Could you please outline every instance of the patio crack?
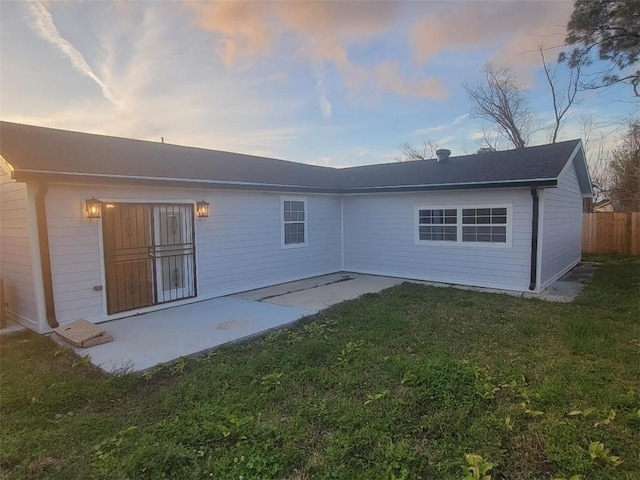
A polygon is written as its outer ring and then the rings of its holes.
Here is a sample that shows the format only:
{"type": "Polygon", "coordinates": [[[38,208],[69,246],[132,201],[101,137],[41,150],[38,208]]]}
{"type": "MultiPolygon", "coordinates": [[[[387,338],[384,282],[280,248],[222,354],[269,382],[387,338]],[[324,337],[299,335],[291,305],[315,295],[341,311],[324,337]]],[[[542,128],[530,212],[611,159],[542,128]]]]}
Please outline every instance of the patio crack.
{"type": "Polygon", "coordinates": [[[258,299],[258,301],[264,301],[270,299],[279,297],[293,293],[295,293],[315,288],[330,285],[347,281],[354,280],[356,277],[349,275],[345,275],[338,279],[320,284],[312,285],[314,286],[305,287],[289,291],[282,293],[271,295],[266,296],[258,299]]]}

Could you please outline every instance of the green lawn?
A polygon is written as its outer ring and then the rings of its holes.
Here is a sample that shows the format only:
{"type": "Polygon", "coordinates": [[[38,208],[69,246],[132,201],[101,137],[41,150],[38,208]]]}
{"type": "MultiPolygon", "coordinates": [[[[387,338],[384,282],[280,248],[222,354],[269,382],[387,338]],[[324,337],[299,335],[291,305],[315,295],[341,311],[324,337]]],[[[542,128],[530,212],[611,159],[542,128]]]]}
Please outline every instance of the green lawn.
{"type": "Polygon", "coordinates": [[[186,360],[144,376],[105,376],[69,352],[34,334],[24,333],[2,338],[0,401],[0,478],[161,478],[272,479],[359,478],[464,479],[465,454],[475,453],[494,466],[489,472],[493,479],[616,479],[640,479],[640,261],[633,257],[602,257],[603,264],[587,291],[574,304],[555,304],[500,295],[408,284],[340,304],[287,330],[212,353],[205,358],[186,360]]]}

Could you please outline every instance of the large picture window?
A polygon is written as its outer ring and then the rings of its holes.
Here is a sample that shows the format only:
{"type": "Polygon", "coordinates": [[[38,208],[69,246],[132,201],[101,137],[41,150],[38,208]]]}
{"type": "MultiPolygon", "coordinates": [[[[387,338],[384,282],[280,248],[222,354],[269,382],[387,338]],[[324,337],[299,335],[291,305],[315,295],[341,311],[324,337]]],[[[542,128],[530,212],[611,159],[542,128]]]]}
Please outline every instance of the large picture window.
{"type": "Polygon", "coordinates": [[[470,206],[420,207],[415,207],[416,225],[416,243],[422,244],[465,245],[478,245],[511,247],[511,205],[484,205],[470,206]]]}
{"type": "Polygon", "coordinates": [[[306,199],[302,198],[282,198],[282,210],[283,230],[282,243],[284,247],[303,246],[307,244],[306,205],[306,199]]]}

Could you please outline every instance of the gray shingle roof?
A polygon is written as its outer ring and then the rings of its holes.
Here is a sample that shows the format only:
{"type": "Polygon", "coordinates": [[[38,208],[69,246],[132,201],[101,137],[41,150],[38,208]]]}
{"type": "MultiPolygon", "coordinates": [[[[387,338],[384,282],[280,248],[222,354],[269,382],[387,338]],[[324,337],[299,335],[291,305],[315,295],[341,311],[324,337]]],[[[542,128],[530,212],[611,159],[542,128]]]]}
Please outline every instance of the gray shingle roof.
{"type": "Polygon", "coordinates": [[[511,150],[452,157],[442,162],[430,160],[371,165],[344,169],[341,179],[343,188],[370,190],[377,187],[388,187],[426,184],[430,186],[513,182],[553,180],[557,178],[580,140],[572,140],[554,144],[530,147],[518,150],[511,150]]]}
{"type": "Polygon", "coordinates": [[[371,165],[339,169],[234,153],[60,130],[0,121],[0,155],[14,167],[14,176],[17,180],[45,176],[53,180],[62,178],[85,182],[104,181],[141,184],[166,182],[197,185],[214,184],[219,186],[287,190],[351,192],[451,188],[479,188],[483,186],[512,186],[523,183],[528,184],[552,185],[578,145],[580,140],[574,140],[522,149],[452,157],[441,163],[432,160],[371,165]]]}
{"type": "Polygon", "coordinates": [[[0,153],[14,168],[18,177],[21,172],[39,172],[83,174],[101,176],[140,177],[159,180],[163,178],[181,181],[218,181],[306,187],[324,189],[336,189],[336,169],[248,155],[161,143],[90,134],[4,122],[0,122],[0,153]]]}

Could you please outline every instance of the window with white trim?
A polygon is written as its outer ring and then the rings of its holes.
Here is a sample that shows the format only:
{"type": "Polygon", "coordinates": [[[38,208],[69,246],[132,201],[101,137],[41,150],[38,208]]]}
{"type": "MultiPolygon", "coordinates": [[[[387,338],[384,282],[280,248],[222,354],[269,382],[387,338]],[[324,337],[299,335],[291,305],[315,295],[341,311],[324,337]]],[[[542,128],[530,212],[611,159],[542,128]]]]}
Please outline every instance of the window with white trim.
{"type": "Polygon", "coordinates": [[[420,241],[457,241],[457,209],[419,209],[418,217],[419,229],[418,233],[420,241]]]}
{"type": "Polygon", "coordinates": [[[465,242],[507,243],[507,207],[498,207],[496,208],[466,208],[462,209],[462,241],[465,242]]]}
{"type": "Polygon", "coordinates": [[[508,204],[504,205],[445,206],[441,207],[415,207],[416,226],[415,239],[416,243],[451,245],[478,245],[511,247],[511,214],[512,206],[508,204]]]}
{"type": "Polygon", "coordinates": [[[306,222],[306,199],[302,198],[282,198],[283,240],[283,246],[301,246],[306,245],[307,241],[306,222]]]}

